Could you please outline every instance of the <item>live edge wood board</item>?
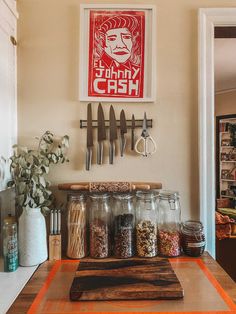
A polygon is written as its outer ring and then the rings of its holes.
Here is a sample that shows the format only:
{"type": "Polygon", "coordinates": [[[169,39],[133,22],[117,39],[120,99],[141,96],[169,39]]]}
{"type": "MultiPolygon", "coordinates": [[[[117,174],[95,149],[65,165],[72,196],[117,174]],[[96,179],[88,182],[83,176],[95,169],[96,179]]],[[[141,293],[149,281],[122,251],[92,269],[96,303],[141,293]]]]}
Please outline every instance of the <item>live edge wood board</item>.
{"type": "Polygon", "coordinates": [[[169,261],[164,258],[153,258],[149,259],[133,258],[131,259],[121,259],[97,260],[93,259],[81,261],[72,284],[70,291],[70,298],[72,301],[105,300],[130,300],[153,299],[174,299],[183,298],[184,292],[179,281],[174,272],[169,261]]]}

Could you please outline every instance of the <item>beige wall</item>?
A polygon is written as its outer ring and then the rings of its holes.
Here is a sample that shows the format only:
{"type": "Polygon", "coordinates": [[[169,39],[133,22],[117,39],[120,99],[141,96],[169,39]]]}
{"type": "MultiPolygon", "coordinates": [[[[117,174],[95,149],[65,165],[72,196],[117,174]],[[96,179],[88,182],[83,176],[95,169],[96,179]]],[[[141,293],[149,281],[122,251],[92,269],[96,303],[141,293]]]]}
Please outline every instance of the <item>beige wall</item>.
{"type": "Polygon", "coordinates": [[[229,92],[220,94],[216,94],[215,99],[215,112],[216,116],[222,115],[235,114],[236,114],[236,91],[233,91],[229,92]]]}
{"type": "MultiPolygon", "coordinates": [[[[18,0],[18,8],[20,16],[18,27],[18,95],[19,99],[18,110],[19,143],[24,144],[32,144],[34,136],[41,135],[47,128],[56,134],[68,134],[70,138],[69,164],[56,166],[51,173],[51,180],[53,184],[72,181],[109,180],[162,181],[164,188],[178,190],[181,196],[183,218],[198,218],[199,213],[198,202],[198,184],[197,91],[197,79],[198,75],[197,58],[197,23],[198,8],[205,7],[232,6],[232,0],[186,0],[132,1],[136,4],[140,3],[155,4],[157,9],[157,27],[156,31],[157,47],[157,99],[155,103],[133,104],[113,104],[117,115],[123,107],[130,118],[133,112],[137,118],[142,118],[144,109],[147,113],[148,117],[154,119],[154,127],[149,131],[156,140],[158,148],[157,153],[149,158],[145,158],[127,153],[124,158],[117,157],[113,166],[106,164],[102,166],[93,165],[92,171],[86,172],[84,168],[86,131],[79,128],[79,119],[86,119],[86,103],[78,102],[78,68],[79,8],[80,0],[18,0]]],[[[109,105],[104,103],[105,113],[107,118],[109,105]]],[[[98,1],[82,1],[86,3],[99,3],[98,1]]],[[[128,3],[122,0],[111,3],[128,3]]],[[[95,113],[97,103],[92,105],[95,113]]],[[[101,1],[100,3],[110,3],[112,1],[101,1]]]]}

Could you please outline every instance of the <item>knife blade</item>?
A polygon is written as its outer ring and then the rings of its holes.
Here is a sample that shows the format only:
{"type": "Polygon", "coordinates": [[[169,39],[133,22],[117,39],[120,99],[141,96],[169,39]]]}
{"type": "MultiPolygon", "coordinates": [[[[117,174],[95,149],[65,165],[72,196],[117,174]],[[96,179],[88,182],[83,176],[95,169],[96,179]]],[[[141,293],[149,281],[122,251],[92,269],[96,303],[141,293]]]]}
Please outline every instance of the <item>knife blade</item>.
{"type": "Polygon", "coordinates": [[[120,114],[120,147],[121,157],[123,157],[126,144],[126,140],[125,135],[127,133],[127,129],[125,113],[123,109],[120,114]]]}
{"type": "Polygon", "coordinates": [[[111,104],[109,114],[109,139],[110,143],[109,152],[109,163],[112,164],[113,164],[114,157],[115,153],[115,140],[117,140],[117,127],[115,114],[113,106],[111,104]]]}
{"type": "Polygon", "coordinates": [[[131,150],[134,150],[135,142],[134,134],[135,126],[135,119],[134,114],[132,114],[132,118],[131,129],[131,150]]]}
{"type": "Polygon", "coordinates": [[[97,151],[97,164],[101,165],[103,161],[103,141],[106,140],[106,132],[104,114],[103,109],[101,103],[99,103],[97,115],[98,124],[97,137],[98,144],[97,151]]]}
{"type": "Polygon", "coordinates": [[[91,103],[89,103],[87,107],[87,143],[86,160],[86,170],[90,170],[91,166],[92,158],[93,138],[92,127],[92,112],[91,103]]]}

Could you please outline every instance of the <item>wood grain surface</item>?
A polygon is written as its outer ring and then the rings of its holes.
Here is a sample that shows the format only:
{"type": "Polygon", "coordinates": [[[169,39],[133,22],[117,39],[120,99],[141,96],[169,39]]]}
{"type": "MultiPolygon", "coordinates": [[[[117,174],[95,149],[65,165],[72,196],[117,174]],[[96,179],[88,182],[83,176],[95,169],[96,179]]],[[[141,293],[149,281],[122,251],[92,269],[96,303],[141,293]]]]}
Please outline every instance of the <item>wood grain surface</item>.
{"type": "MultiPolygon", "coordinates": [[[[6,314],[18,314],[27,313],[31,305],[41,288],[49,274],[55,262],[51,261],[46,261],[41,265],[32,277],[18,296],[6,314]]],[[[201,258],[205,264],[223,288],[233,300],[236,305],[236,285],[235,283],[220,266],[206,251],[201,258]]],[[[202,293],[205,293],[203,285],[202,293]]]]}
{"type": "Polygon", "coordinates": [[[70,291],[70,299],[73,301],[80,300],[126,300],[159,299],[172,299],[183,298],[184,293],[179,281],[174,272],[168,259],[162,258],[143,259],[137,258],[133,258],[131,259],[123,259],[119,260],[115,259],[103,260],[99,260],[81,261],[72,284],[70,291]]]}

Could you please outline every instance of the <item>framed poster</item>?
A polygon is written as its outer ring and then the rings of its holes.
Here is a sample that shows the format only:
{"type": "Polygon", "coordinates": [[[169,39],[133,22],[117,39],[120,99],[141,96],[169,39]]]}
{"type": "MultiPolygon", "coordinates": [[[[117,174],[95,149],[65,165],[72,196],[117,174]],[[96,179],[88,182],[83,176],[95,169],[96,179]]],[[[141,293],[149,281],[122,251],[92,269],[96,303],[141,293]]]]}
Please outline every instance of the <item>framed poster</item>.
{"type": "Polygon", "coordinates": [[[156,68],[155,33],[155,24],[156,20],[154,7],[149,5],[97,5],[92,4],[88,5],[80,5],[80,24],[80,78],[79,82],[80,100],[85,101],[149,102],[154,101],[155,97],[154,92],[156,90],[155,79],[156,68]]]}

